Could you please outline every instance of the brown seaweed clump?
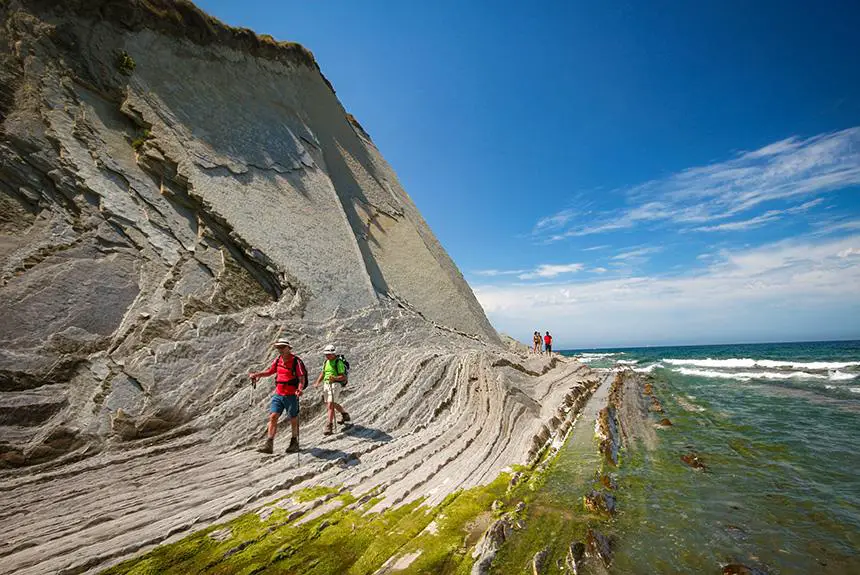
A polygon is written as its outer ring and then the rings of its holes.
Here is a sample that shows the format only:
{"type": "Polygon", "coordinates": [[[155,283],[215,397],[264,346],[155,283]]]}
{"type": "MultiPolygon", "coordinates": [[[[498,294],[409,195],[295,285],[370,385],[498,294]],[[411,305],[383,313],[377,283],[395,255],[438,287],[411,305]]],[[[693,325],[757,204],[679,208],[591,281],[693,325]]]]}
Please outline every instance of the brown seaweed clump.
{"type": "Polygon", "coordinates": [[[706,471],[707,469],[706,464],[702,461],[696,453],[692,452],[681,456],[681,460],[693,469],[706,471]]]}

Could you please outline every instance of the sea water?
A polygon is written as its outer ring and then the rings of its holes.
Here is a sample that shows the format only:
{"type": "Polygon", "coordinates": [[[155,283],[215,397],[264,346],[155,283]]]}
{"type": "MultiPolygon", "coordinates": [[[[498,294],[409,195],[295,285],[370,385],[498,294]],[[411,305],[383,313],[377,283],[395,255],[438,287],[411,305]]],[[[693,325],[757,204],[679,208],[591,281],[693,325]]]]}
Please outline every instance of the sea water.
{"type": "Polygon", "coordinates": [[[770,573],[860,574],[860,341],[842,342],[734,345],[591,350],[564,352],[600,369],[630,369],[649,375],[671,426],[659,429],[657,447],[634,446],[624,451],[618,472],[618,512],[606,528],[617,538],[611,573],[719,573],[725,564],[740,563],[770,573]],[[680,457],[693,452],[707,465],[704,471],[693,470],[680,457]]]}

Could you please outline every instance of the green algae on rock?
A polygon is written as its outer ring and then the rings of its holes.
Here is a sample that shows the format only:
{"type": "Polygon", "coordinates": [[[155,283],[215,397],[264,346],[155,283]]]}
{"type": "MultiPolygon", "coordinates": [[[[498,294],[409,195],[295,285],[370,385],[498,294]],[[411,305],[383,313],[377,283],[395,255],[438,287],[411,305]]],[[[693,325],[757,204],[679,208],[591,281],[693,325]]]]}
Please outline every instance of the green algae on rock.
{"type": "MultiPolygon", "coordinates": [[[[249,513],[222,525],[213,526],[177,542],[159,547],[140,557],[122,563],[103,572],[104,575],[130,575],[204,573],[287,573],[326,574],[333,573],[356,574],[371,573],[404,558],[398,567],[398,573],[467,573],[472,565],[472,550],[477,540],[469,535],[472,523],[499,501],[502,509],[516,509],[516,504],[531,489],[529,481],[520,481],[510,489],[512,473],[502,473],[492,484],[450,494],[439,506],[425,507],[423,499],[378,513],[370,511],[377,500],[356,497],[333,488],[315,487],[304,490],[274,504],[271,513],[249,513]],[[301,519],[314,506],[306,505],[303,513],[290,512],[286,502],[311,503],[322,500],[340,502],[340,507],[302,523],[301,519]]],[[[532,472],[520,469],[520,475],[531,476],[532,472]]]]}

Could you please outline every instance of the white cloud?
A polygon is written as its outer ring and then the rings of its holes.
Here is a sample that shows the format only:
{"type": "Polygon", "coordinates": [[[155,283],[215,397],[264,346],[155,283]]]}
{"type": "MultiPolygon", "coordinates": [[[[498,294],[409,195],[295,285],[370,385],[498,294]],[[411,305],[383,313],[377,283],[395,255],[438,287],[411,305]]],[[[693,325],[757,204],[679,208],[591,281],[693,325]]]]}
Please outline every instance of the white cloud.
{"type": "Polygon", "coordinates": [[[581,271],[585,266],[581,263],[573,263],[560,265],[544,264],[539,266],[534,270],[530,272],[519,274],[518,279],[525,280],[539,278],[552,278],[562,274],[574,273],[581,271]]]}
{"type": "Polygon", "coordinates": [[[518,285],[475,286],[476,295],[496,328],[517,335],[519,329],[525,338],[538,323],[560,333],[560,344],[583,346],[628,345],[664,342],[770,340],[810,337],[815,339],[817,329],[827,337],[843,332],[855,338],[859,333],[856,318],[860,316],[860,257],[860,235],[824,241],[787,240],[746,250],[722,251],[707,268],[691,275],[592,279],[546,286],[518,285]]]}
{"type": "MultiPolygon", "coordinates": [[[[860,126],[845,130],[804,139],[795,137],[776,142],[726,161],[689,169],[618,192],[626,198],[628,207],[600,213],[589,213],[587,221],[566,210],[540,220],[533,229],[533,237],[547,242],[635,227],[644,223],[658,223],[705,224],[730,218],[770,202],[784,202],[860,184],[860,126]]],[[[795,213],[789,208],[755,215],[741,222],[730,222],[727,227],[707,226],[699,231],[741,230],[771,222],[786,214],[795,213]]]]}
{"type": "Polygon", "coordinates": [[[602,267],[596,267],[591,270],[591,272],[601,274],[606,273],[608,270],[606,268],[602,267]]]}
{"type": "Polygon", "coordinates": [[[611,245],[607,244],[603,244],[605,245],[599,245],[586,248],[583,248],[582,251],[591,251],[602,250],[611,247],[611,245]]]}

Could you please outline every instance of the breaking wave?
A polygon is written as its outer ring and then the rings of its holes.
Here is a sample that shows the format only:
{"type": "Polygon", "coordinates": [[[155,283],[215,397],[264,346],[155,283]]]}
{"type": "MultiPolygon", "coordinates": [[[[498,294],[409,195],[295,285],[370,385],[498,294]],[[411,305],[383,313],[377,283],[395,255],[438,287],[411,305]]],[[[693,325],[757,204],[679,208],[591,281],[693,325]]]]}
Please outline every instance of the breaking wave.
{"type": "Polygon", "coordinates": [[[738,368],[793,369],[819,371],[834,370],[860,366],[860,361],[838,362],[808,362],[786,361],[755,359],[744,358],[716,359],[675,359],[669,358],[661,360],[669,365],[699,367],[722,368],[738,368]]]}
{"type": "Polygon", "coordinates": [[[623,352],[584,352],[575,357],[577,360],[583,363],[589,363],[591,362],[605,360],[619,355],[623,355],[623,352]]]}
{"type": "Polygon", "coordinates": [[[733,379],[743,381],[747,381],[755,379],[784,380],[794,379],[815,380],[843,381],[855,379],[858,375],[848,373],[838,372],[834,372],[827,375],[810,373],[802,371],[786,372],[770,372],[766,371],[754,372],[737,372],[708,370],[682,367],[674,371],[683,375],[723,379],[733,379]]]}
{"type": "Polygon", "coordinates": [[[659,363],[654,363],[648,365],[644,367],[636,367],[632,370],[639,373],[651,373],[655,369],[663,367],[663,365],[659,363]]]}

